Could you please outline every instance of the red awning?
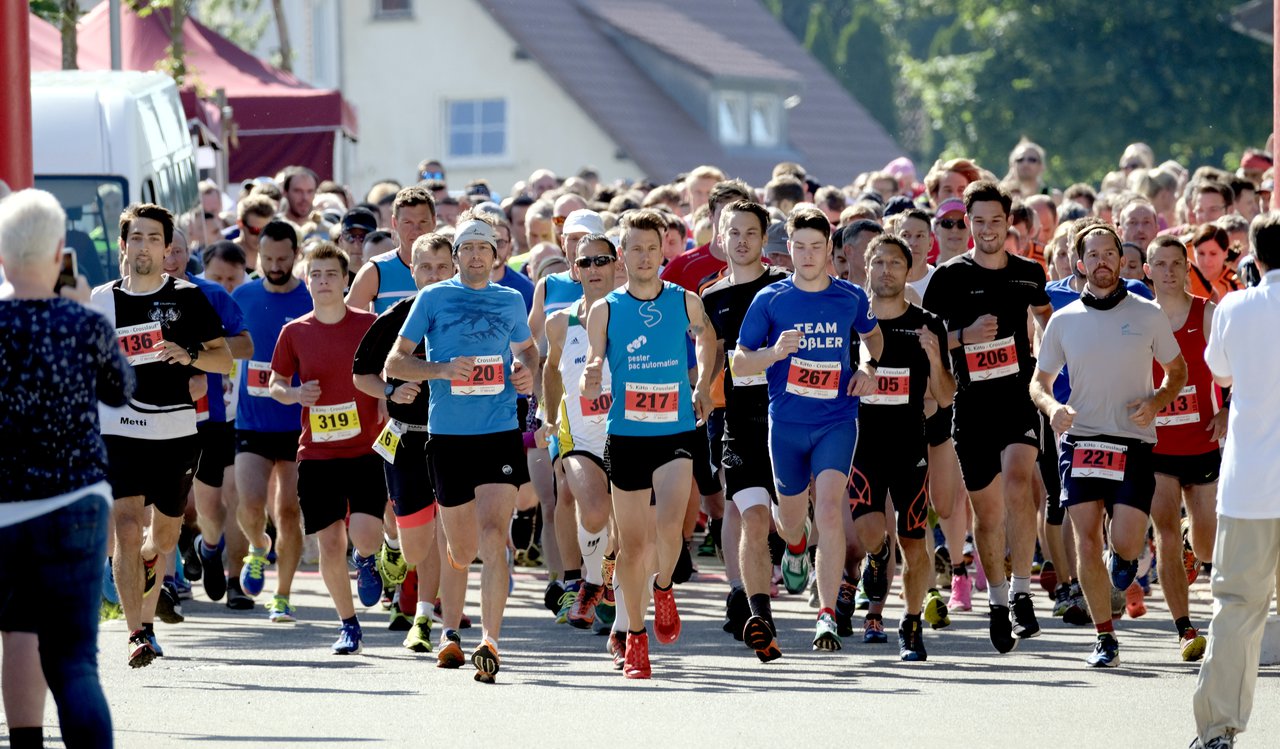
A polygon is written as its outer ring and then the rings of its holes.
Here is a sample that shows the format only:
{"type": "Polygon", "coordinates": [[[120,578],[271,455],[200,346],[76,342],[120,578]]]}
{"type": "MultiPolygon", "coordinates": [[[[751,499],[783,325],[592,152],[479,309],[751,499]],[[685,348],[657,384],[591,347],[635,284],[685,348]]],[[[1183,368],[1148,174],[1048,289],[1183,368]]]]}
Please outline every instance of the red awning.
{"type": "Polygon", "coordinates": [[[58,28],[33,13],[29,13],[29,30],[30,70],[35,71],[55,71],[62,69],[62,51],[61,34],[58,28]]]}

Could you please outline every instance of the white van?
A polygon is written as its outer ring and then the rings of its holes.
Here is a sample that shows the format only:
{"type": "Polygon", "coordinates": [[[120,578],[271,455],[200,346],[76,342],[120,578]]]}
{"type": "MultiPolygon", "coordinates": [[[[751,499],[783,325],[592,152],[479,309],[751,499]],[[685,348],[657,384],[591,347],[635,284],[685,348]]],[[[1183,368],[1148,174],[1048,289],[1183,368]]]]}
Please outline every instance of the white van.
{"type": "Polygon", "coordinates": [[[195,207],[199,199],[194,145],[189,135],[178,92],[172,78],[157,72],[111,71],[60,71],[31,73],[34,185],[57,196],[68,215],[67,247],[76,249],[80,270],[92,286],[119,277],[118,220],[122,208],[133,202],[150,202],[165,206],[177,217],[195,207]]]}

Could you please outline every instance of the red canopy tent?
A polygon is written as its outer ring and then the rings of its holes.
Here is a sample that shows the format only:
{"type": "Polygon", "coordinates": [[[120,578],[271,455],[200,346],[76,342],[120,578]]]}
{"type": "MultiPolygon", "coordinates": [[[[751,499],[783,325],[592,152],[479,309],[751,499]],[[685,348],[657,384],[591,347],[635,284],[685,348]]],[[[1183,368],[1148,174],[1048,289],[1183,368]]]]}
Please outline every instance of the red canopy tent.
{"type": "MultiPolygon", "coordinates": [[[[270,174],[292,164],[309,166],[323,179],[333,178],[336,137],[354,138],[358,129],[354,112],[338,91],[317,89],[253,56],[194,19],[187,18],[182,32],[186,49],[187,81],[210,94],[216,89],[224,89],[236,123],[238,143],[230,149],[229,180],[237,181],[270,174]]],[[[168,45],[169,10],[157,9],[144,18],[126,7],[121,12],[122,68],[130,70],[153,70],[168,45]]],[[[78,35],[80,68],[103,69],[110,68],[109,3],[101,3],[80,20],[78,35]]]]}
{"type": "Polygon", "coordinates": [[[30,66],[32,71],[43,71],[60,70],[62,66],[62,47],[60,30],[53,25],[33,13],[28,13],[29,29],[29,40],[30,66]]]}

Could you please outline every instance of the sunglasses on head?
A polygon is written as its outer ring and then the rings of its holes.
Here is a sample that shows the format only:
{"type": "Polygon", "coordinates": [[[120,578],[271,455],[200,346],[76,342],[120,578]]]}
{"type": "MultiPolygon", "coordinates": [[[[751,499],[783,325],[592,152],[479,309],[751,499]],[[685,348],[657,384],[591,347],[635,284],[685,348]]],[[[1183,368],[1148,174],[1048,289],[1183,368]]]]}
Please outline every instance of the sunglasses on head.
{"type": "Polygon", "coordinates": [[[964,218],[956,219],[944,219],[946,218],[937,220],[940,227],[947,230],[958,229],[966,229],[966,221],[964,218]]]}
{"type": "Polygon", "coordinates": [[[593,265],[597,267],[604,267],[616,261],[616,259],[609,256],[600,255],[589,257],[580,257],[575,260],[578,267],[584,269],[591,267],[593,265]]]}

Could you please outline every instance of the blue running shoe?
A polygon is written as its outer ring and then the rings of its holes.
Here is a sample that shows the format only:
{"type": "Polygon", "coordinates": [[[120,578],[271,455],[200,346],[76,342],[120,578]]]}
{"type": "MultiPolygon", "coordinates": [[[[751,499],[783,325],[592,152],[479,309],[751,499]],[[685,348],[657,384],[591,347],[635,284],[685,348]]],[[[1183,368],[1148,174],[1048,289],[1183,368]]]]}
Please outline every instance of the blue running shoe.
{"type": "Polygon", "coordinates": [[[1111,581],[1116,590],[1125,591],[1135,582],[1139,565],[1138,560],[1126,561],[1113,552],[1108,553],[1108,564],[1111,581]]]}
{"type": "Polygon", "coordinates": [[[151,647],[156,657],[164,657],[164,652],[159,644],[155,634],[153,625],[149,624],[143,624],[143,633],[151,647]]]}
{"type": "Polygon", "coordinates": [[[1092,667],[1099,668],[1115,667],[1119,665],[1118,640],[1110,633],[1102,633],[1097,636],[1093,652],[1086,660],[1087,664],[1092,667]]]}
{"type": "Polygon", "coordinates": [[[103,579],[102,596],[108,603],[114,606],[119,605],[119,595],[115,583],[113,569],[109,559],[105,564],[105,573],[103,579]]]}
{"type": "Polygon", "coordinates": [[[243,593],[251,598],[261,593],[265,582],[265,570],[269,563],[266,554],[256,553],[251,546],[249,553],[244,559],[244,566],[240,574],[240,586],[243,593]]]}
{"type": "Polygon", "coordinates": [[[348,655],[361,653],[362,647],[362,630],[358,623],[348,625],[344,623],[342,627],[338,638],[332,647],[333,655],[348,655]]]}
{"type": "Polygon", "coordinates": [[[353,551],[353,560],[357,569],[357,591],[362,604],[366,607],[374,606],[381,600],[383,592],[382,577],[377,568],[377,554],[366,557],[361,556],[357,551],[353,551]]]}

